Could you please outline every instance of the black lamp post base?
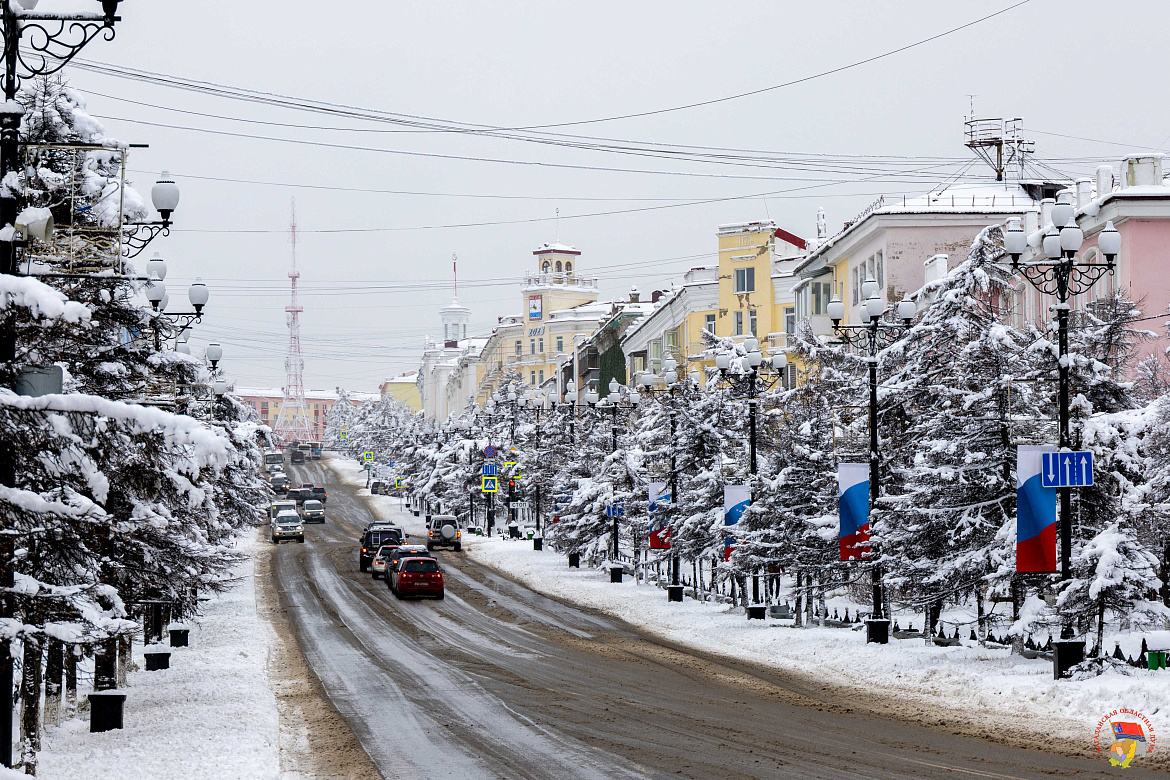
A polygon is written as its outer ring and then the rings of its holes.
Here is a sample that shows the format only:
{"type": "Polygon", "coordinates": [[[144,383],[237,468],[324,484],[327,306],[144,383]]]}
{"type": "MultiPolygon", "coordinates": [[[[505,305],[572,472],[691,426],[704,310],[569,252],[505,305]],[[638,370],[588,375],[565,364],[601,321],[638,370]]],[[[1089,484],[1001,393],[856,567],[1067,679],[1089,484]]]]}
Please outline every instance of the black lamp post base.
{"type": "Polygon", "coordinates": [[[683,596],[684,586],[680,585],[668,585],[666,588],[668,595],[668,602],[683,602],[683,596]]]}
{"type": "Polygon", "coordinates": [[[887,619],[870,619],[865,621],[866,625],[866,639],[867,643],[888,644],[890,621],[887,619]]]}
{"type": "Polygon", "coordinates": [[[572,552],[568,554],[568,566],[571,568],[580,568],[580,553],[572,552]]]}
{"type": "Polygon", "coordinates": [[[1067,678],[1070,669],[1084,660],[1085,641],[1060,640],[1053,643],[1053,665],[1054,679],[1067,678]]]}

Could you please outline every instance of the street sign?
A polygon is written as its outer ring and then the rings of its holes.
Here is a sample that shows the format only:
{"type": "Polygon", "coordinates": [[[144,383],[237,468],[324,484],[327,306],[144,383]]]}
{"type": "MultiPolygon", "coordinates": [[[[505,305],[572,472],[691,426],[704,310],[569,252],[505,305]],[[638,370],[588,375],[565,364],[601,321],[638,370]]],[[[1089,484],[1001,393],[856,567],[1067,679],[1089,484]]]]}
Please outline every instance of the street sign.
{"type": "Polygon", "coordinates": [[[406,486],[406,482],[405,478],[399,477],[395,479],[395,489],[404,489],[406,486]]]}
{"type": "Polygon", "coordinates": [[[497,452],[496,447],[489,445],[484,448],[483,453],[485,457],[492,458],[496,456],[497,452]]]}
{"type": "Polygon", "coordinates": [[[616,502],[607,504],[606,509],[606,515],[609,517],[625,517],[624,506],[624,500],[619,500],[616,502]]]}
{"type": "Polygon", "coordinates": [[[374,456],[372,452],[368,451],[363,453],[363,460],[368,462],[373,460],[374,456]]]}
{"type": "Polygon", "coordinates": [[[1042,454],[1041,484],[1044,488],[1093,486],[1093,453],[1085,451],[1077,452],[1051,452],[1042,454]]]}
{"type": "Polygon", "coordinates": [[[493,477],[498,475],[498,466],[495,464],[482,464],[482,476],[489,476],[493,477]]]}
{"type": "MultiPolygon", "coordinates": [[[[511,479],[516,480],[521,480],[521,473],[520,469],[515,469],[514,473],[510,474],[511,479]]],[[[518,462],[505,462],[505,467],[507,468],[516,466],[518,462]]]]}
{"type": "Polygon", "coordinates": [[[487,493],[491,493],[498,492],[497,483],[498,485],[497,477],[484,476],[482,479],[481,491],[487,493]]]}

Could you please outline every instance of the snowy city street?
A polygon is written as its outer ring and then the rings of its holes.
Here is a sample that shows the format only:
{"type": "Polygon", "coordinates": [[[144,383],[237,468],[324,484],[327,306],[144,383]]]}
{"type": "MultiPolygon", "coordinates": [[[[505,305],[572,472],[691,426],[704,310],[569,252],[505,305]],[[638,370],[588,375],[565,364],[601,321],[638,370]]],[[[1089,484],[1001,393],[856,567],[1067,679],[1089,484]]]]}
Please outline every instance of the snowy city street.
{"type": "Polygon", "coordinates": [[[121,0],[0,0],[0,724],[0,779],[97,780],[606,780],[679,777],[700,780],[1165,778],[1170,767],[1170,481],[1170,106],[1161,89],[1170,4],[1157,0],[823,1],[496,3],[126,3],[121,0]]]}

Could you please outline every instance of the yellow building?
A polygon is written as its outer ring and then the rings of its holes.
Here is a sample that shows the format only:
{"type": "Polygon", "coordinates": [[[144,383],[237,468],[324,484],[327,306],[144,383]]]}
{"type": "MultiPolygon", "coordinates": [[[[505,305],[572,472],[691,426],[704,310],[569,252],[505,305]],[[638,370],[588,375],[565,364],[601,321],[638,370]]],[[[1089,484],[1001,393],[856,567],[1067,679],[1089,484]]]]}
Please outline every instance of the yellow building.
{"type": "Polygon", "coordinates": [[[382,398],[389,396],[416,412],[421,409],[421,400],[417,372],[412,372],[383,381],[379,388],[382,398]]]}
{"type": "Polygon", "coordinates": [[[653,312],[632,325],[621,341],[631,377],[645,370],[659,373],[664,356],[671,355],[685,370],[714,364],[711,355],[704,355],[703,331],[740,340],[755,335],[767,355],[787,350],[789,336],[795,331],[795,302],[793,296],[796,266],[804,259],[805,241],[768,221],[726,224],[717,228],[718,265],[692,269],[684,275],[683,284],[660,298],[653,312]]]}
{"type": "Polygon", "coordinates": [[[524,276],[520,291],[521,314],[501,317],[479,356],[483,368],[475,399],[482,405],[509,371],[516,371],[529,386],[538,387],[547,384],[559,393],[556,386],[559,367],[573,357],[575,338],[591,335],[602,319],[610,314],[611,305],[597,303],[598,290],[597,279],[581,275],[579,264],[581,252],[573,247],[557,243],[546,243],[534,251],[535,269],[524,276]]]}

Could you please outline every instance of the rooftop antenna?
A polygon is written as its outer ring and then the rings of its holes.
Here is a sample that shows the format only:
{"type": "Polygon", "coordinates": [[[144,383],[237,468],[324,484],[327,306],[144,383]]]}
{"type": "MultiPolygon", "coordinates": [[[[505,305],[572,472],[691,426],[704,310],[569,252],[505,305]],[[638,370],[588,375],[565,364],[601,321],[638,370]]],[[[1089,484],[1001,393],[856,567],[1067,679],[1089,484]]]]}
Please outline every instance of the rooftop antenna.
{"type": "Polygon", "coordinates": [[[972,94],[968,93],[969,103],[969,112],[968,119],[974,119],[975,115],[974,108],[974,98],[978,96],[977,94],[972,94]]]}
{"type": "Polygon", "coordinates": [[[559,244],[559,207],[555,209],[556,217],[556,235],[555,242],[559,244]]]}
{"type": "Polygon", "coordinates": [[[454,289],[453,300],[457,300],[457,253],[452,254],[453,267],[454,289]]]}

